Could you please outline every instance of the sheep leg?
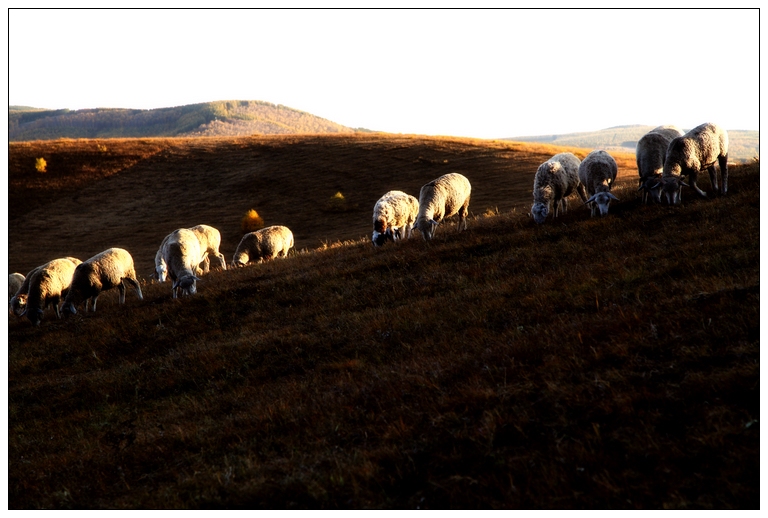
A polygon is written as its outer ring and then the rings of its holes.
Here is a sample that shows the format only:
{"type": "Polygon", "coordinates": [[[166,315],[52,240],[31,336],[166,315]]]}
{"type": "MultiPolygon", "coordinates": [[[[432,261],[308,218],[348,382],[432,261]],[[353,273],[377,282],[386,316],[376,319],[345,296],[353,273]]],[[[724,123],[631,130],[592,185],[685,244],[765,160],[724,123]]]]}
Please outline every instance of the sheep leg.
{"type": "Polygon", "coordinates": [[[125,291],[126,289],[124,284],[124,280],[119,283],[118,285],[119,295],[119,304],[124,304],[125,300],[125,291]]]}
{"type": "Polygon", "coordinates": [[[60,306],[59,308],[60,299],[61,298],[57,297],[52,300],[52,302],[57,319],[61,319],[60,306]]]}
{"type": "MultiPolygon", "coordinates": [[[[95,295],[91,298],[91,311],[95,313],[96,309],[96,306],[98,295],[99,294],[95,295]]],[[[86,304],[86,313],[87,311],[87,302],[86,304]]]]}
{"type": "Polygon", "coordinates": [[[727,193],[728,183],[728,177],[727,154],[726,156],[722,156],[718,158],[719,165],[722,179],[722,183],[720,193],[721,195],[725,195],[727,193]]]}
{"type": "Polygon", "coordinates": [[[692,188],[699,194],[699,196],[706,199],[707,197],[706,193],[698,187],[697,183],[698,177],[698,171],[692,170],[689,176],[689,183],[692,188]]]}
{"type": "Polygon", "coordinates": [[[714,164],[709,167],[708,166],[708,171],[711,183],[711,185],[713,189],[713,193],[716,194],[719,192],[717,176],[717,173],[714,164]]]}
{"type": "Polygon", "coordinates": [[[139,300],[143,300],[143,295],[140,286],[139,282],[135,279],[129,278],[125,278],[124,281],[126,281],[133,286],[139,300]]]}

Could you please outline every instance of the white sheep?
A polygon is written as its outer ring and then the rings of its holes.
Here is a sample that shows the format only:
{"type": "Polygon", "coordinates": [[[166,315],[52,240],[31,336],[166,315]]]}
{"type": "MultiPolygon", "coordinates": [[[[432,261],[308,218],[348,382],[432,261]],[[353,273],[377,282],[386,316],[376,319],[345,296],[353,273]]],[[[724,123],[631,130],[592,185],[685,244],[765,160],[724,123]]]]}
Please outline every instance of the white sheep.
{"type": "MultiPolygon", "coordinates": [[[[24,281],[15,294],[11,299],[9,311],[17,317],[21,317],[26,313],[27,307],[27,301],[30,283],[33,279],[36,272],[45,265],[41,265],[30,270],[27,274],[24,281]]],[[[78,259],[73,257],[64,257],[76,265],[78,265],[82,262],[78,259]]]]}
{"type": "Polygon", "coordinates": [[[422,233],[422,237],[427,241],[432,239],[436,228],[441,221],[456,214],[459,216],[458,231],[466,230],[467,226],[468,207],[471,193],[471,185],[467,178],[458,173],[448,173],[424,185],[420,190],[419,203],[419,210],[414,228],[416,228],[422,233]]]}
{"type": "Polygon", "coordinates": [[[59,304],[62,298],[67,295],[77,266],[80,264],[79,259],[76,263],[68,258],[60,258],[51,261],[35,269],[30,279],[27,295],[25,314],[33,325],[39,325],[45,308],[52,305],[56,314],[57,318],[61,318],[59,304]]]}
{"type": "Polygon", "coordinates": [[[294,238],[291,230],[284,226],[277,225],[264,228],[257,231],[245,234],[238,245],[231,264],[234,267],[241,267],[246,265],[250,261],[256,261],[260,262],[270,260],[279,256],[286,257],[289,251],[294,245],[294,238]]]}
{"type": "Polygon", "coordinates": [[[167,273],[173,282],[172,289],[173,298],[177,298],[181,294],[192,295],[196,293],[196,281],[200,279],[196,274],[203,257],[203,251],[196,233],[188,229],[177,229],[166,237],[161,254],[167,266],[167,273]]]}
{"type": "MultiPolygon", "coordinates": [[[[156,253],[155,260],[155,269],[150,276],[155,279],[160,283],[164,283],[167,279],[168,274],[168,270],[166,262],[163,256],[163,251],[168,239],[174,233],[171,233],[164,238],[156,253]]],[[[203,253],[203,261],[195,268],[195,275],[200,276],[209,270],[208,248],[204,247],[201,240],[201,249],[203,253]]],[[[222,261],[224,256],[218,252],[214,255],[221,256],[218,260],[222,261]]],[[[196,233],[199,242],[201,235],[196,233]]],[[[194,231],[195,227],[193,227],[189,230],[194,231]]],[[[199,225],[198,227],[205,227],[205,225],[199,225]]],[[[211,229],[218,231],[212,227],[207,227],[211,229]]],[[[226,263],[222,266],[226,269],[226,263]]],[[[218,251],[218,246],[215,247],[218,251]]]]}
{"type": "Polygon", "coordinates": [[[636,160],[639,177],[639,186],[638,191],[642,191],[642,203],[648,203],[649,198],[654,202],[659,203],[661,191],[660,181],[669,143],[675,138],[684,134],[677,126],[659,126],[646,133],[638,142],[636,148],[636,160]]]}
{"type": "Polygon", "coordinates": [[[223,270],[227,269],[225,257],[219,250],[221,242],[221,236],[219,230],[210,226],[201,224],[188,228],[197,235],[203,255],[204,259],[200,266],[204,273],[209,270],[209,256],[213,256],[219,259],[220,266],[223,270]]]}
{"type": "Polygon", "coordinates": [[[594,150],[581,163],[578,171],[580,180],[586,188],[589,199],[585,202],[590,206],[592,218],[598,214],[602,216],[607,215],[611,200],[619,200],[610,191],[617,177],[618,167],[613,157],[603,150],[594,150]]]}
{"type": "Polygon", "coordinates": [[[392,190],[383,195],[374,206],[373,217],[373,228],[372,241],[375,246],[381,246],[388,240],[394,241],[399,238],[410,238],[419,208],[419,202],[415,197],[398,190],[392,190]]]}
{"type": "Polygon", "coordinates": [[[13,273],[9,275],[9,302],[17,292],[23,284],[25,280],[25,276],[19,273],[13,273]]]}
{"type": "Polygon", "coordinates": [[[143,295],[134,268],[134,262],[130,253],[121,248],[110,248],[90,258],[77,266],[75,270],[68,294],[65,298],[62,310],[69,314],[77,314],[76,306],[85,300],[85,309],[87,313],[90,301],[91,311],[95,312],[98,297],[104,291],[117,287],[119,291],[119,304],[125,304],[125,283],[132,285],[136,292],[139,300],[143,300],[143,295]]]}
{"type": "Polygon", "coordinates": [[[728,178],[727,161],[729,141],[727,131],[712,123],[704,123],[689,131],[685,135],[675,138],[670,142],[664,164],[660,185],[665,198],[670,205],[678,205],[681,201],[681,186],[691,186],[702,197],[707,198],[706,193],[697,186],[698,174],[704,170],[708,170],[712,187],[715,194],[726,195],[728,186],[728,178]],[[715,167],[715,163],[719,164],[722,181],[721,189],[718,189],[717,173],[715,167]],[[681,181],[684,176],[688,177],[689,185],[681,181]]]}
{"type": "Polygon", "coordinates": [[[587,199],[585,189],[579,178],[578,171],[581,161],[571,153],[560,153],[552,157],[538,167],[534,180],[533,194],[534,200],[531,211],[531,215],[536,223],[543,224],[549,213],[551,203],[554,203],[554,218],[567,211],[567,198],[575,189],[585,203],[587,199]]]}

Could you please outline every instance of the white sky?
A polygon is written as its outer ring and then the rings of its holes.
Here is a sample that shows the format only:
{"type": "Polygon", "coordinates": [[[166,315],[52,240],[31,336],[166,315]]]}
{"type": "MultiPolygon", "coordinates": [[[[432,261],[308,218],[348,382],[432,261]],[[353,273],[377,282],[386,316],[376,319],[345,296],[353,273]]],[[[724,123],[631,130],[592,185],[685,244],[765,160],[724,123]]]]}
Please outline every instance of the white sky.
{"type": "Polygon", "coordinates": [[[347,126],[391,132],[492,138],[587,131],[628,124],[675,124],[686,129],[711,120],[728,129],[759,129],[759,13],[758,9],[722,10],[280,10],[13,10],[8,11],[9,104],[49,108],[157,108],[220,100],[261,100],[289,106],[347,126]]]}

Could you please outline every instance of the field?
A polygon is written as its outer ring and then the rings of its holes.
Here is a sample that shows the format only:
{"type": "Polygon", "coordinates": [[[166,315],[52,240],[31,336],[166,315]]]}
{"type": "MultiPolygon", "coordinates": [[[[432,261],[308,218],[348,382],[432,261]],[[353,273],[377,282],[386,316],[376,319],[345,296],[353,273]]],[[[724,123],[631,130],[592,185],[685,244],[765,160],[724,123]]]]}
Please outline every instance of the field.
{"type": "MultiPolygon", "coordinates": [[[[116,245],[134,254],[145,300],[129,291],[121,308],[113,291],[101,296],[98,311],[59,321],[48,311],[39,329],[11,316],[8,321],[8,508],[630,508],[759,508],[759,162],[732,167],[729,196],[701,201],[684,191],[682,207],[642,206],[636,191],[634,156],[616,154],[620,175],[610,216],[594,220],[574,197],[566,216],[537,227],[527,216],[535,167],[562,148],[496,141],[369,134],[364,135],[30,142],[9,145],[9,270],[24,272],[52,258],[69,255],[84,259],[116,245]],[[295,232],[297,251],[284,260],[205,275],[196,296],[172,300],[169,287],[148,280],[161,238],[177,227],[206,223],[222,230],[222,250],[229,261],[240,237],[240,219],[255,208],[268,224],[285,224],[295,232]],[[453,170],[465,174],[473,184],[469,231],[458,233],[446,222],[429,245],[419,238],[376,249],[369,244],[373,203],[394,187],[415,195],[425,182],[453,170]],[[46,173],[34,171],[36,157],[47,160],[46,173]],[[338,191],[344,203],[331,203],[338,191]]],[[[569,149],[583,158],[590,149],[569,149]]]]}

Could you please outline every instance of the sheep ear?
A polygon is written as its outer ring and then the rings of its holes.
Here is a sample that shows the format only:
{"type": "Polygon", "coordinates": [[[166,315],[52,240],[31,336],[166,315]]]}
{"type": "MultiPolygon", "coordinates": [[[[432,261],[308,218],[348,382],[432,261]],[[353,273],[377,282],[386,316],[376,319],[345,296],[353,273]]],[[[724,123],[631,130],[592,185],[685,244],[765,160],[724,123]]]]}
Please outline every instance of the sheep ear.
{"type": "Polygon", "coordinates": [[[649,189],[653,189],[652,190],[657,188],[663,184],[660,182],[658,182],[649,189]]]}
{"type": "Polygon", "coordinates": [[[598,194],[594,194],[584,203],[587,204],[592,203],[594,202],[597,195],[598,194]]]}
{"type": "Polygon", "coordinates": [[[690,185],[686,183],[681,181],[681,183],[680,181],[681,186],[690,187],[690,185]]]}
{"type": "Polygon", "coordinates": [[[429,219],[430,223],[434,226],[438,226],[439,224],[438,222],[433,219],[429,219]]]}
{"type": "Polygon", "coordinates": [[[178,278],[177,280],[173,282],[172,289],[176,289],[179,285],[179,283],[178,278]]]}
{"type": "Polygon", "coordinates": [[[616,196],[609,192],[608,193],[609,197],[610,197],[615,200],[618,201],[620,200],[616,197],[616,196]]]}
{"type": "Polygon", "coordinates": [[[636,190],[639,191],[640,191],[644,189],[646,187],[641,183],[640,187],[636,190]]]}
{"type": "Polygon", "coordinates": [[[197,281],[201,280],[201,278],[196,276],[193,276],[193,279],[197,281]]]}

